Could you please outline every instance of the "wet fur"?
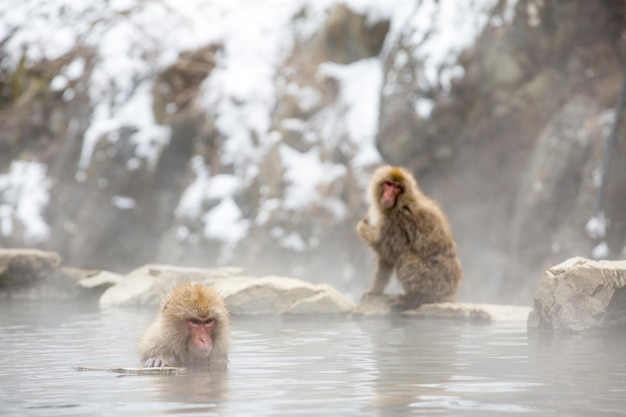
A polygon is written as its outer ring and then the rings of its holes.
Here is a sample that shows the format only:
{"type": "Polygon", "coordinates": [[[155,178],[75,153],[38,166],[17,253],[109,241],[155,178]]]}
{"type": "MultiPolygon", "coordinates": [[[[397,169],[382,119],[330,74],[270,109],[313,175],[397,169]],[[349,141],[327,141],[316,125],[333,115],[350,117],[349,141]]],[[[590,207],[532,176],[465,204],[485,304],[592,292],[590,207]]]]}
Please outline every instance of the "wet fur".
{"type": "Polygon", "coordinates": [[[210,287],[193,283],[180,284],[164,297],[157,317],[140,338],[139,343],[139,351],[142,361],[152,358],[159,358],[167,362],[169,366],[183,366],[206,367],[213,369],[226,369],[228,361],[228,353],[231,342],[229,320],[229,315],[222,298],[217,291],[210,287]],[[213,346],[208,359],[198,362],[187,352],[187,337],[185,333],[185,320],[190,316],[207,317],[213,314],[217,320],[213,333],[213,346]]]}
{"type": "Polygon", "coordinates": [[[369,189],[370,209],[367,216],[357,224],[357,232],[378,255],[376,272],[372,283],[366,294],[381,294],[388,284],[394,271],[404,291],[395,301],[397,308],[417,308],[420,304],[450,301],[456,301],[456,290],[462,274],[456,251],[456,245],[446,218],[436,202],[428,197],[420,191],[412,175],[407,171],[398,167],[384,166],[376,170],[371,180],[369,189]],[[405,191],[398,195],[395,206],[383,209],[380,202],[382,183],[386,180],[393,180],[403,185],[405,191]]]}

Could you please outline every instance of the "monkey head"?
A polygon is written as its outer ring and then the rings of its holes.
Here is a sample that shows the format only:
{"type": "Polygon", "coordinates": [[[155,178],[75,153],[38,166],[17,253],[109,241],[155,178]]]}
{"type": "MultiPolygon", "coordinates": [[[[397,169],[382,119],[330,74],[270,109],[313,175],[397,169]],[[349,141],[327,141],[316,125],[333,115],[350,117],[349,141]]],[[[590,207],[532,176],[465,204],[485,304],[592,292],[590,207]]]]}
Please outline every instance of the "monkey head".
{"type": "Polygon", "coordinates": [[[207,359],[211,353],[216,336],[222,331],[222,327],[227,315],[226,309],[221,298],[216,293],[214,289],[204,286],[192,284],[178,285],[166,298],[162,305],[163,316],[170,322],[171,328],[184,329],[186,333],[185,344],[187,355],[194,360],[207,359]]]}
{"type": "Polygon", "coordinates": [[[398,201],[408,188],[416,188],[412,175],[402,168],[387,166],[381,166],[374,173],[370,187],[370,196],[371,202],[382,210],[389,210],[395,207],[398,201]]]}
{"type": "Polygon", "coordinates": [[[394,206],[399,195],[404,192],[404,186],[400,183],[396,181],[390,180],[386,180],[381,183],[380,203],[382,207],[387,209],[394,206]]]}

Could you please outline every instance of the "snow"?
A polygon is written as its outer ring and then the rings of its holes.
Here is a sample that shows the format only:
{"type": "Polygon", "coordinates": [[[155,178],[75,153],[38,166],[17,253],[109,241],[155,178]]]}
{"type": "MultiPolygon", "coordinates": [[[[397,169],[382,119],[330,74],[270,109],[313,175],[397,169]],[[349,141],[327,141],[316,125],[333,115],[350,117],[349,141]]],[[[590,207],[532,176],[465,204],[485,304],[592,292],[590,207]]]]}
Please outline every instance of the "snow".
{"type": "Polygon", "coordinates": [[[185,190],[175,211],[175,215],[180,218],[184,217],[193,218],[199,218],[202,212],[202,205],[206,195],[210,178],[210,172],[208,167],[200,156],[196,156],[192,158],[191,165],[195,179],[185,190]]]}
{"type": "Polygon", "coordinates": [[[111,198],[111,204],[117,208],[121,210],[130,210],[136,207],[136,203],[135,199],[132,198],[127,196],[116,195],[111,198]]]}
{"type": "MultiPolygon", "coordinates": [[[[497,0],[460,0],[408,2],[404,0],[211,0],[177,1],[112,0],[107,2],[85,2],[70,0],[25,0],[0,2],[0,40],[15,31],[3,47],[7,54],[0,65],[15,68],[23,56],[29,64],[66,55],[79,43],[96,52],[96,60],[90,68],[89,93],[93,112],[77,166],[76,181],[84,181],[100,139],[118,142],[121,127],[133,132],[128,139],[134,152],[127,162],[127,169],[135,170],[143,166],[154,167],[171,134],[170,128],[158,125],[154,117],[151,89],[155,74],[175,62],[180,53],[212,44],[221,44],[216,67],[202,85],[200,106],[215,118],[214,124],[220,135],[220,165],[228,168],[229,174],[212,173],[198,156],[190,162],[195,179],[184,192],[174,214],[179,218],[204,219],[204,237],[234,245],[248,230],[252,219],[245,219],[234,197],[258,175],[260,162],[271,149],[278,146],[287,189],[281,201],[264,201],[253,222],[264,225],[273,210],[303,210],[313,205],[324,207],[340,220],[345,214],[344,203],[328,192],[330,185],[347,174],[349,167],[327,160],[334,148],[348,149],[350,167],[363,175],[369,166],[383,161],[375,146],[384,62],[398,36],[415,36],[415,57],[425,65],[420,83],[426,87],[440,84],[447,88],[452,78],[460,75],[460,68],[451,64],[456,53],[471,44],[488,18],[486,13],[476,12],[493,6],[497,0]],[[324,23],[329,9],[342,2],[358,13],[366,14],[370,23],[390,18],[390,29],[381,56],[342,65],[327,63],[321,66],[318,74],[338,79],[339,100],[310,121],[283,120],[280,127],[299,132],[312,148],[302,153],[282,143],[281,135],[273,129],[272,113],[277,104],[277,68],[285,59],[296,36],[305,39],[324,23]],[[304,9],[303,17],[293,18],[304,9]]],[[[17,210],[19,222],[26,222],[29,239],[43,240],[49,232],[41,215],[47,201],[47,184],[42,166],[27,164],[15,166],[3,177],[5,194],[15,195],[11,201],[4,197],[0,212],[0,233],[12,231],[12,210],[17,210]],[[29,172],[22,180],[36,191],[17,198],[15,171],[29,172]],[[37,188],[29,178],[40,179],[37,188]]],[[[67,86],[87,73],[89,62],[77,55],[52,81],[51,88],[70,99],[75,92],[67,86]]],[[[320,105],[323,96],[314,87],[293,85],[286,86],[304,112],[320,105]]],[[[415,110],[422,118],[430,117],[433,102],[420,97],[414,101],[415,110]]],[[[297,251],[303,241],[299,235],[285,234],[283,243],[297,251]]],[[[134,203],[119,196],[110,201],[120,209],[131,209],[134,203]]],[[[181,229],[177,236],[191,239],[195,234],[181,229]]],[[[395,65],[408,62],[409,56],[397,57],[395,65]]],[[[101,178],[98,186],[107,187],[107,178],[101,178]]]]}
{"type": "Polygon", "coordinates": [[[71,80],[75,80],[79,78],[84,74],[86,63],[84,58],[80,57],[70,63],[64,70],[64,74],[67,78],[71,80]]]}
{"type": "MultiPolygon", "coordinates": [[[[391,28],[388,36],[383,54],[388,53],[394,42],[401,36],[410,36],[413,40],[413,44],[421,46],[415,50],[415,57],[424,63],[423,73],[419,84],[426,90],[434,86],[440,85],[445,89],[449,89],[451,80],[462,75],[462,69],[452,64],[458,53],[472,44],[480,32],[487,24],[489,16],[487,12],[496,4],[498,0],[449,0],[445,1],[431,0],[423,0],[417,5],[413,2],[400,1],[392,2],[381,2],[389,5],[389,9],[380,12],[380,16],[389,16],[391,20],[391,28]],[[445,67],[444,71],[440,70],[445,67]]],[[[503,23],[511,22],[513,16],[514,0],[505,1],[503,23]]]]}
{"type": "Polygon", "coordinates": [[[376,134],[378,130],[378,117],[380,102],[380,94],[383,76],[382,65],[378,58],[371,58],[358,61],[348,65],[340,65],[332,63],[323,64],[319,69],[322,74],[333,77],[341,83],[339,105],[346,106],[345,123],[349,138],[358,150],[353,162],[357,167],[381,162],[382,158],[378,152],[375,145],[376,134]]]}
{"type": "Polygon", "coordinates": [[[49,237],[51,231],[44,218],[44,211],[49,201],[49,192],[50,182],[46,174],[47,168],[45,164],[35,162],[19,161],[13,161],[8,172],[0,176],[0,233],[5,236],[11,235],[15,229],[14,222],[18,222],[24,227],[24,243],[34,244],[46,241],[49,237]]]}
{"type": "Polygon", "coordinates": [[[610,253],[608,245],[605,241],[602,241],[596,245],[592,250],[591,255],[593,259],[606,259],[609,255],[610,253]]]}
{"type": "MultiPolygon", "coordinates": [[[[232,175],[222,174],[211,176],[209,168],[200,155],[192,158],[192,168],[195,179],[185,190],[175,211],[175,215],[180,219],[194,219],[201,218],[203,225],[203,236],[207,239],[221,242],[225,244],[220,255],[227,260],[234,246],[246,235],[251,222],[243,217],[241,210],[234,200],[234,196],[240,187],[240,181],[232,175]],[[214,200],[219,200],[218,204],[206,212],[204,206],[214,200]]],[[[193,241],[195,237],[186,226],[179,226],[176,231],[177,239],[181,241],[188,240],[193,241]]]]}
{"type": "Polygon", "coordinates": [[[212,177],[210,181],[208,190],[207,191],[207,198],[212,199],[221,199],[229,196],[233,196],[239,188],[240,182],[235,176],[227,174],[220,174],[212,177]]]}
{"type": "Polygon", "coordinates": [[[324,197],[320,192],[320,186],[329,184],[339,177],[344,175],[346,170],[345,166],[332,164],[322,161],[319,148],[315,147],[308,151],[303,153],[283,144],[279,149],[280,156],[282,164],[285,168],[285,179],[289,185],[285,193],[283,205],[286,209],[297,211],[304,209],[316,202],[331,208],[337,216],[342,217],[343,209],[331,200],[324,201],[324,197]]]}
{"type": "Polygon", "coordinates": [[[147,81],[136,87],[134,94],[125,102],[113,110],[104,102],[99,103],[94,110],[92,121],[84,136],[84,143],[78,167],[85,170],[89,165],[98,140],[104,135],[109,134],[108,138],[112,142],[118,141],[117,131],[123,127],[136,126],[136,131],[131,136],[131,140],[135,147],[135,152],[138,157],[146,161],[148,166],[153,168],[157,161],[161,149],[169,142],[170,128],[156,124],[152,110],[152,96],[150,92],[151,87],[147,81]]]}
{"type": "Polygon", "coordinates": [[[585,229],[588,235],[592,239],[600,239],[605,237],[606,229],[606,225],[604,213],[600,212],[600,213],[591,218],[586,224],[585,229]]]}
{"type": "Polygon", "coordinates": [[[224,252],[221,254],[226,257],[229,255],[229,251],[246,235],[251,223],[244,218],[240,209],[231,196],[224,199],[215,207],[203,215],[202,219],[204,223],[204,235],[207,240],[216,240],[225,243],[224,252]]]}
{"type": "Polygon", "coordinates": [[[270,234],[273,238],[278,240],[280,246],[284,248],[292,250],[296,252],[302,252],[307,249],[307,244],[299,233],[293,232],[290,233],[281,227],[275,227],[270,230],[270,234]]]}

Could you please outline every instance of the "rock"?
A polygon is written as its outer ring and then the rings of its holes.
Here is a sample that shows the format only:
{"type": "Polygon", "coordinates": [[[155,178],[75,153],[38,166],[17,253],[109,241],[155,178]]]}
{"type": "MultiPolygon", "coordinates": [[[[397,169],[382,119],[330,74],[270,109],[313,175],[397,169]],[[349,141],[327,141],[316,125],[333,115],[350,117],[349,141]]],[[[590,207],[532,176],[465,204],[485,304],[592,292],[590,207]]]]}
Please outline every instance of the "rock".
{"type": "Polygon", "coordinates": [[[55,252],[49,252],[32,249],[0,249],[0,298],[19,300],[67,299],[78,295],[78,289],[75,284],[76,278],[60,267],[62,262],[60,255],[55,252]]]}
{"type": "MultiPolygon", "coordinates": [[[[424,318],[449,319],[485,322],[526,321],[530,311],[530,307],[486,304],[458,303],[436,303],[432,304],[425,304],[416,309],[403,311],[400,315],[424,318]]],[[[358,315],[387,315],[392,314],[392,310],[389,305],[389,296],[384,294],[382,295],[370,295],[360,302],[358,306],[354,309],[353,314],[358,315]]]]}
{"type": "Polygon", "coordinates": [[[87,276],[82,278],[78,280],[77,285],[82,288],[88,289],[101,288],[108,288],[121,282],[125,277],[122,275],[107,271],[98,270],[96,271],[91,271],[87,276]]]}
{"type": "Polygon", "coordinates": [[[217,289],[224,298],[231,313],[255,315],[268,314],[309,314],[324,313],[328,314],[349,313],[355,305],[331,286],[322,284],[318,285],[294,278],[272,276],[260,277],[241,276],[241,268],[230,267],[210,269],[180,267],[165,265],[147,265],[130,273],[124,278],[103,293],[99,301],[100,306],[157,305],[163,295],[179,282],[201,282],[217,289]]]}
{"type": "Polygon", "coordinates": [[[333,314],[350,312],[355,305],[329,285],[317,285],[301,280],[293,278],[270,276],[260,278],[248,277],[238,277],[225,280],[219,280],[214,283],[214,287],[223,295],[230,311],[234,314],[247,314],[251,315],[272,314],[305,314],[322,313],[333,314]]]}
{"type": "Polygon", "coordinates": [[[99,303],[101,307],[116,306],[141,305],[156,305],[160,302],[162,295],[169,291],[176,283],[186,281],[206,281],[210,283],[215,280],[233,276],[241,273],[241,269],[232,267],[214,268],[208,269],[149,264],[139,268],[131,272],[122,280],[105,291],[100,298],[99,303]]]}
{"type": "Polygon", "coordinates": [[[60,256],[54,252],[49,252],[33,249],[0,249],[0,288],[15,287],[24,286],[40,280],[44,278],[60,267],[62,261],[60,256]]]}
{"type": "Polygon", "coordinates": [[[426,318],[434,318],[457,319],[475,321],[493,322],[516,321],[526,321],[530,311],[530,307],[487,304],[455,303],[437,303],[435,304],[426,304],[417,309],[403,312],[403,315],[414,316],[426,318]]]}
{"type": "Polygon", "coordinates": [[[331,10],[323,29],[315,35],[308,46],[311,53],[326,58],[326,60],[342,64],[348,64],[364,58],[376,56],[380,53],[390,26],[390,20],[373,21],[369,15],[356,13],[344,4],[340,4],[331,10]]]}
{"type": "Polygon", "coordinates": [[[240,277],[217,282],[213,285],[224,297],[230,311],[234,314],[280,314],[289,309],[295,302],[313,295],[317,293],[315,285],[301,280],[283,277],[268,276],[260,278],[240,277]]]}
{"type": "Polygon", "coordinates": [[[594,261],[579,257],[574,257],[547,270],[534,297],[534,304],[532,313],[529,317],[528,328],[577,331],[626,325],[626,261],[594,261]]]}
{"type": "Polygon", "coordinates": [[[355,308],[355,304],[344,296],[333,287],[327,284],[316,285],[321,291],[313,296],[297,301],[290,307],[287,313],[294,314],[337,314],[350,312],[355,308]]]}

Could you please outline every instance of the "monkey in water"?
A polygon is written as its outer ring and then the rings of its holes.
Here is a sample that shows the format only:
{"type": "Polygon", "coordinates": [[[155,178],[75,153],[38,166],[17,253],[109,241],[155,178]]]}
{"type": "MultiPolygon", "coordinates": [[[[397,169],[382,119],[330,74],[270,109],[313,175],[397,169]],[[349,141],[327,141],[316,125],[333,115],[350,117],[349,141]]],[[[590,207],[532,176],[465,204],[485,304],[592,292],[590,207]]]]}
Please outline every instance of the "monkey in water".
{"type": "Polygon", "coordinates": [[[398,167],[382,166],[375,171],[371,180],[368,191],[370,202],[369,214],[357,224],[357,231],[360,236],[373,250],[377,255],[377,266],[373,282],[363,295],[381,294],[387,286],[394,271],[405,293],[391,299],[392,306],[397,309],[416,308],[425,303],[445,302],[456,301],[456,290],[462,274],[456,251],[456,245],[446,218],[436,202],[428,197],[420,191],[414,178],[407,170],[398,167]]]}
{"type": "Polygon", "coordinates": [[[186,283],[178,285],[164,297],[155,321],[147,329],[139,340],[139,352],[145,367],[186,366],[184,367],[226,370],[228,361],[227,357],[230,344],[230,334],[229,315],[222,298],[216,290],[210,287],[195,283],[186,283]]]}

